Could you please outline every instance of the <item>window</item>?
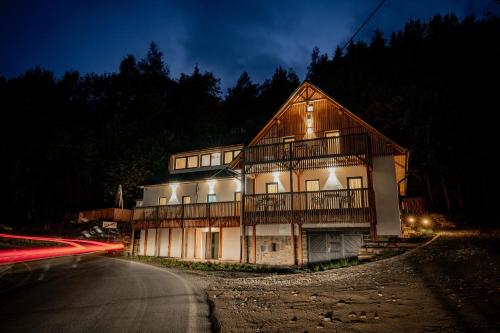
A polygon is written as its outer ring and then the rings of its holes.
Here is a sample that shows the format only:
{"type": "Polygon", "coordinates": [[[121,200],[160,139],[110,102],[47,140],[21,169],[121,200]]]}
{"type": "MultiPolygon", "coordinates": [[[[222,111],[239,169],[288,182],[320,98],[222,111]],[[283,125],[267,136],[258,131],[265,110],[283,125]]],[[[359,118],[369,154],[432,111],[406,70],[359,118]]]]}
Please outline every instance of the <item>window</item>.
{"type": "Polygon", "coordinates": [[[278,183],[276,182],[272,182],[274,183],[266,183],[266,193],[269,194],[278,193],[278,183]]]}
{"type": "Polygon", "coordinates": [[[183,196],[182,199],[182,203],[185,204],[189,204],[191,203],[191,199],[190,196],[183,196]]]}
{"type": "Polygon", "coordinates": [[[230,163],[233,159],[233,151],[227,151],[225,152],[224,153],[224,164],[226,164],[230,163]]]}
{"type": "Polygon", "coordinates": [[[319,181],[320,180],[306,180],[306,190],[307,192],[318,191],[320,190],[319,181]]]}
{"type": "Polygon", "coordinates": [[[224,154],[224,164],[228,164],[238,156],[238,154],[242,151],[238,150],[234,150],[232,151],[225,151],[224,154]]]}
{"type": "Polygon", "coordinates": [[[210,203],[216,202],[216,195],[214,194],[208,194],[207,197],[207,202],[210,203]]]}
{"type": "Polygon", "coordinates": [[[175,159],[175,170],[181,169],[185,169],[186,167],[186,157],[180,157],[175,159]]]}
{"type": "Polygon", "coordinates": [[[292,136],[288,137],[283,138],[283,142],[286,143],[295,141],[295,138],[292,136]]]}
{"type": "Polygon", "coordinates": [[[234,201],[238,201],[237,202],[241,201],[241,192],[235,192],[234,195],[234,201]]]}
{"type": "Polygon", "coordinates": [[[159,200],[159,205],[167,205],[167,198],[165,197],[160,197],[159,200]]]}
{"type": "Polygon", "coordinates": [[[211,156],[211,166],[216,166],[221,164],[221,153],[217,153],[212,153],[211,156]]]}
{"type": "Polygon", "coordinates": [[[195,156],[191,156],[187,157],[187,168],[197,168],[198,166],[198,157],[196,154],[195,156]]]}
{"type": "Polygon", "coordinates": [[[203,154],[201,157],[201,166],[203,167],[210,166],[211,156],[211,154],[203,154]]]}
{"type": "Polygon", "coordinates": [[[347,188],[350,189],[359,189],[363,188],[363,186],[362,177],[360,176],[356,177],[347,177],[347,188]]]}

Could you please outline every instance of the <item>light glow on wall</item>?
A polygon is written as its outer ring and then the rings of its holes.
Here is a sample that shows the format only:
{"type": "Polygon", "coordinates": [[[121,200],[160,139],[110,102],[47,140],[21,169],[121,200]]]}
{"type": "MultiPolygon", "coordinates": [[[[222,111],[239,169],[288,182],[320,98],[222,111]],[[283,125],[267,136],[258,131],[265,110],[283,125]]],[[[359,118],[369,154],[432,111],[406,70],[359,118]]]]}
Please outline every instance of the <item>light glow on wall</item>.
{"type": "Polygon", "coordinates": [[[214,179],[212,179],[208,181],[208,194],[215,194],[214,187],[215,189],[216,180],[214,179]]]}
{"type": "Polygon", "coordinates": [[[170,205],[171,204],[179,203],[179,201],[177,197],[177,193],[178,183],[171,183],[170,185],[171,191],[171,195],[169,201],[170,205]]]}
{"type": "Polygon", "coordinates": [[[327,170],[329,174],[324,186],[324,190],[333,190],[340,189],[343,187],[342,186],[336,174],[336,169],[335,167],[331,167],[327,170]]]}
{"type": "Polygon", "coordinates": [[[241,180],[235,178],[234,180],[235,182],[235,192],[241,192],[241,180]]]}

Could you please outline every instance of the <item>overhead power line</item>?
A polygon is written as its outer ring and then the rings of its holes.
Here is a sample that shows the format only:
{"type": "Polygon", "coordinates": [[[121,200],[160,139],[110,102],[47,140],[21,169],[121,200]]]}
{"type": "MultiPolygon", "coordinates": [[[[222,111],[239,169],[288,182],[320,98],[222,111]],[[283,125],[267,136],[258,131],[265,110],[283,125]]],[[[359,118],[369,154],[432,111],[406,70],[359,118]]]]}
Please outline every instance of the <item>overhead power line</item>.
{"type": "Polygon", "coordinates": [[[387,0],[381,0],[380,2],[365,20],[358,28],[355,32],[342,48],[341,51],[345,51],[344,50],[353,40],[356,36],[364,27],[371,19],[377,12],[382,6],[385,2],[387,0]]]}

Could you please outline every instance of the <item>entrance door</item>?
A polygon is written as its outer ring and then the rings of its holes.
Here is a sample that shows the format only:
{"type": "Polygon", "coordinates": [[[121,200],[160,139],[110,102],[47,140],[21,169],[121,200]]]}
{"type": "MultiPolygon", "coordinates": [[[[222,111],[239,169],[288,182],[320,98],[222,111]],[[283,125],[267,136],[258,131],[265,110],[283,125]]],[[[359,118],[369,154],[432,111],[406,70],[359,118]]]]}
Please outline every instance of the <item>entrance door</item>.
{"type": "Polygon", "coordinates": [[[205,239],[206,240],[205,245],[206,243],[205,250],[205,259],[218,259],[219,251],[219,234],[220,233],[216,232],[208,233],[207,231],[205,239]],[[211,239],[210,237],[211,234],[211,239]]]}

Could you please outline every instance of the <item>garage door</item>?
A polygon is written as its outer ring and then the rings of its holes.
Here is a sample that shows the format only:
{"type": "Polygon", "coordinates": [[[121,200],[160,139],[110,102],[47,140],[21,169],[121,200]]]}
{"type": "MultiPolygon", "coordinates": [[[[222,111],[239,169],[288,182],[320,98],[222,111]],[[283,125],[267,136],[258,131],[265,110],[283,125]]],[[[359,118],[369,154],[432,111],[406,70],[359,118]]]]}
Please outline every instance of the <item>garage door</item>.
{"type": "Polygon", "coordinates": [[[359,247],[363,246],[363,235],[359,233],[322,232],[308,232],[309,262],[322,262],[337,259],[357,256],[359,247]]]}

